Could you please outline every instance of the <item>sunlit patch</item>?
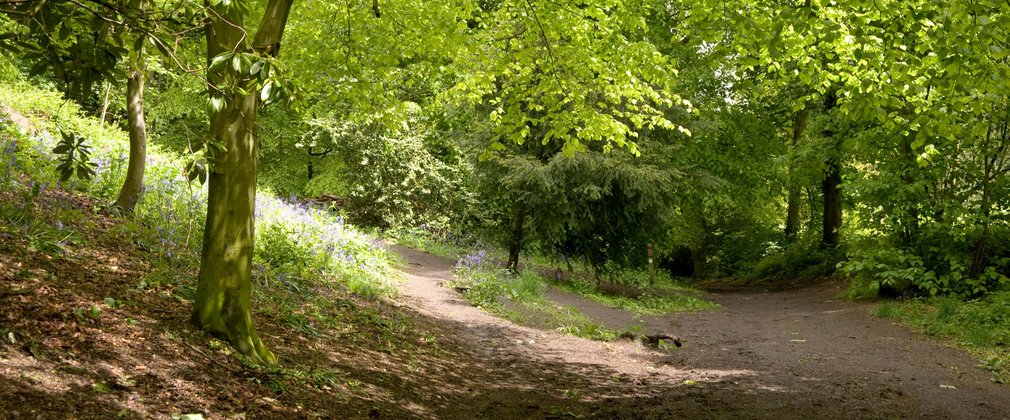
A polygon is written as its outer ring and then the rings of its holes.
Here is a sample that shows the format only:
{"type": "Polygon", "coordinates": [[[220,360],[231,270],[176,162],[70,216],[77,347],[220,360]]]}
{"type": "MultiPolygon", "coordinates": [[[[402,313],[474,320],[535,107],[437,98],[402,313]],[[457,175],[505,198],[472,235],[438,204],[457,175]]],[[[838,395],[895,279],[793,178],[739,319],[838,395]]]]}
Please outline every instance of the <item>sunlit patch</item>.
{"type": "Polygon", "coordinates": [[[784,392],[789,392],[784,388],[779,386],[773,385],[758,384],[756,387],[759,390],[773,392],[781,393],[784,392]]]}

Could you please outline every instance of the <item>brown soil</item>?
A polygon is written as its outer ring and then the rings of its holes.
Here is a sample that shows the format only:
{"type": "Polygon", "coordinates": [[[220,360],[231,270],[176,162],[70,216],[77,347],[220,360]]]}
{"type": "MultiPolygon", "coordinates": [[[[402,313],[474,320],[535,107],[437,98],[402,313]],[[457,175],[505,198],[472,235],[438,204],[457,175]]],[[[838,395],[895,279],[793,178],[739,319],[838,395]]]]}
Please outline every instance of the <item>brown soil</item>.
{"type": "MultiPolygon", "coordinates": [[[[598,342],[513,325],[465,304],[452,289],[438,286],[450,277],[452,261],[397,247],[408,263],[400,298],[389,302],[364,300],[347,293],[329,290],[332,305],[324,306],[291,294],[289,306],[266,306],[264,296],[255,297],[257,330],[280,359],[280,369],[247,368],[228,349],[188,324],[191,305],[180,293],[180,285],[137,288],[139,280],[152,271],[158,246],[139,244],[116,226],[123,223],[91,211],[96,203],[52,189],[39,198],[39,209],[65,205],[79,215],[63,222],[82,237],[62,254],[36,250],[23,229],[0,221],[0,418],[167,418],[175,414],[200,413],[209,418],[551,418],[578,416],[606,418],[841,418],[870,417],[1006,418],[1010,410],[1007,389],[993,384],[968,355],[926,341],[886,322],[869,318],[866,306],[831,300],[834,290],[824,288],[775,293],[724,293],[710,296],[724,307],[717,311],[643,320],[648,328],[679,333],[685,340],[684,348],[656,351],[632,341],[598,342]],[[296,319],[283,311],[306,315],[296,319]],[[104,303],[109,296],[119,304],[104,303]]],[[[626,327],[631,316],[553,291],[551,297],[576,306],[609,326],[626,327]]],[[[178,277],[191,280],[190,263],[180,263],[178,277]]]]}

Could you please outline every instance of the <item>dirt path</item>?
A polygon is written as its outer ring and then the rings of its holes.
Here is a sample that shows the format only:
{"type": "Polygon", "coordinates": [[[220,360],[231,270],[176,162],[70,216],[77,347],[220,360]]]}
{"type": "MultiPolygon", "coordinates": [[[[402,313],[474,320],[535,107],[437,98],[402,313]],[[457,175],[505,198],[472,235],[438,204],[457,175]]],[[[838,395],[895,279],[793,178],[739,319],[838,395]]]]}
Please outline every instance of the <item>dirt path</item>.
{"type": "MultiPolygon", "coordinates": [[[[885,320],[871,318],[868,305],[835,300],[838,289],[828,286],[781,292],[714,293],[707,297],[723,306],[720,310],[663,317],[642,317],[646,332],[673,331],[686,340],[682,349],[657,351],[629,341],[599,342],[518,326],[470,306],[453,291],[438,284],[451,278],[452,261],[412,250],[394,247],[408,262],[402,299],[423,313],[460,326],[457,335],[501,369],[471,374],[498,378],[500,385],[495,390],[474,390],[459,411],[441,413],[448,416],[541,417],[569,414],[608,418],[661,418],[674,416],[692,418],[1010,418],[1010,389],[992,383],[987,373],[971,357],[955,349],[935,344],[885,320]],[[570,404],[560,404],[558,394],[564,394],[570,404]]],[[[548,298],[577,308],[606,326],[623,329],[637,319],[628,313],[553,290],[548,298]]]]}

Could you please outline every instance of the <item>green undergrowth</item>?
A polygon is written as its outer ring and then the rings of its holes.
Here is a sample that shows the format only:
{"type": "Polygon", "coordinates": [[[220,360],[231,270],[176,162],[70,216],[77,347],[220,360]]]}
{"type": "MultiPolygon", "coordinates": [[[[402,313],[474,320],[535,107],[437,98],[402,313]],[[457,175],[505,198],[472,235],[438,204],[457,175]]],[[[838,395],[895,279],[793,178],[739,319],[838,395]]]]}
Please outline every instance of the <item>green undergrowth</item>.
{"type": "Polygon", "coordinates": [[[395,244],[422,251],[431,254],[449,258],[455,258],[463,252],[460,249],[451,245],[433,239],[428,235],[417,229],[402,229],[390,231],[386,233],[386,239],[395,244]]]}
{"type": "Polygon", "coordinates": [[[481,249],[496,260],[505,260],[506,256],[504,252],[499,249],[488,246],[477,238],[456,233],[449,230],[436,228],[426,225],[419,226],[421,227],[392,229],[384,233],[387,239],[396,244],[425,252],[431,254],[454,259],[467,254],[473,249],[481,249]]]}
{"type": "MultiPolygon", "coordinates": [[[[139,288],[170,288],[179,299],[193,298],[206,210],[206,186],[187,180],[185,157],[160,150],[155,137],[150,142],[142,197],[131,218],[122,218],[111,205],[125,177],[128,149],[127,135],[118,127],[84,115],[79,106],[50,89],[19,80],[0,80],[0,103],[22,115],[32,123],[27,130],[0,116],[0,195],[0,232],[27,238],[34,248],[54,258],[63,258],[89,245],[79,232],[84,227],[94,227],[95,221],[83,216],[85,212],[62,199],[44,199],[48,193],[82,195],[93,212],[106,212],[118,220],[101,234],[131,242],[151,254],[151,271],[136,281],[139,288]],[[95,175],[86,179],[74,177],[60,183],[53,148],[63,133],[86,138],[95,175]]],[[[296,296],[318,295],[323,297],[342,292],[369,298],[393,294],[398,277],[391,255],[376,240],[334,214],[279,199],[267,190],[257,193],[255,268],[256,296],[260,299],[280,299],[289,292],[296,296]]],[[[296,316],[292,316],[291,327],[301,328],[296,316]]],[[[292,306],[291,314],[306,310],[292,306]]],[[[277,301],[283,312],[288,302],[277,301]]],[[[319,301],[316,305],[326,309],[328,304],[319,301]]]]}
{"type": "Polygon", "coordinates": [[[896,319],[918,331],[953,343],[975,355],[980,361],[980,365],[991,372],[994,381],[1000,383],[1010,383],[1010,290],[991,294],[983,299],[967,301],[948,297],[882,303],[875,308],[874,315],[878,317],[896,319]]]}
{"type": "Polygon", "coordinates": [[[657,278],[653,286],[648,286],[648,278],[646,273],[639,271],[627,271],[621,284],[612,285],[605,283],[598,285],[583,279],[573,278],[567,281],[553,281],[552,285],[562,290],[575,294],[603,305],[628,311],[640,315],[660,315],[684,312],[716,309],[719,305],[702,299],[700,291],[679,284],[666,274],[657,273],[657,278]]]}
{"type": "Polygon", "coordinates": [[[566,334],[597,340],[611,340],[617,337],[618,333],[603,327],[574,308],[557,304],[545,298],[546,280],[534,272],[526,270],[514,276],[493,261],[485,251],[478,251],[459,258],[454,270],[454,278],[450,286],[457,288],[468,302],[492,314],[509,320],[517,324],[544,329],[553,329],[566,334]]]}

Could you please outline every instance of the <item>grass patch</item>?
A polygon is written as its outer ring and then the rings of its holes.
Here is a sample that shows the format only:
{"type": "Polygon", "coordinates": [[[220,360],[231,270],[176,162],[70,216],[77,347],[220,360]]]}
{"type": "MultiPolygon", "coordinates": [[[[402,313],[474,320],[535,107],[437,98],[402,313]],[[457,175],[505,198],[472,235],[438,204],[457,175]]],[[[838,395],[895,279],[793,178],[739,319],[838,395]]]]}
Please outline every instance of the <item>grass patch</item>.
{"type": "Polygon", "coordinates": [[[486,252],[478,251],[459,258],[454,270],[454,279],[451,285],[461,291],[465,299],[472,304],[492,314],[509,320],[517,324],[542,329],[553,329],[562,333],[597,340],[613,340],[618,334],[603,327],[572,307],[562,306],[548,300],[544,294],[547,284],[546,280],[536,273],[528,270],[512,276],[504,269],[493,262],[486,252]]]}
{"type": "Polygon", "coordinates": [[[950,297],[912,300],[900,302],[889,302],[878,305],[873,312],[876,317],[896,319],[925,334],[951,341],[959,347],[971,353],[980,360],[980,365],[991,372],[993,380],[998,383],[1010,383],[1010,290],[991,294],[985,298],[966,302],[950,297]]]}
{"type": "Polygon", "coordinates": [[[594,301],[603,305],[628,311],[640,315],[662,315],[683,312],[707,310],[716,308],[720,305],[701,299],[701,291],[680,285],[669,278],[657,279],[656,283],[652,288],[639,287],[637,282],[632,281],[617,285],[604,284],[599,286],[585,280],[573,279],[569,281],[555,281],[551,284],[560,289],[594,301]]]}
{"type": "Polygon", "coordinates": [[[423,232],[415,230],[397,230],[388,232],[386,239],[395,244],[422,251],[431,254],[449,258],[455,258],[463,253],[461,250],[456,247],[434,239],[423,232]]]}
{"type": "Polygon", "coordinates": [[[618,337],[619,332],[603,327],[573,307],[560,305],[543,298],[539,298],[520,302],[515,302],[489,312],[521,325],[543,329],[552,329],[565,334],[595,340],[610,341],[618,337]]]}

